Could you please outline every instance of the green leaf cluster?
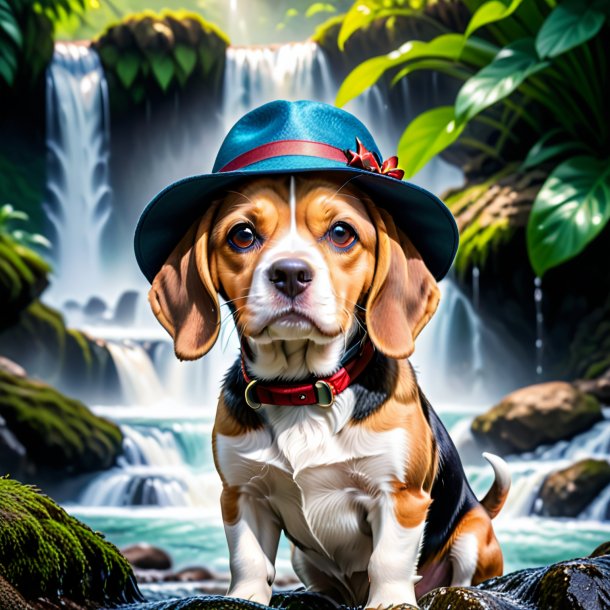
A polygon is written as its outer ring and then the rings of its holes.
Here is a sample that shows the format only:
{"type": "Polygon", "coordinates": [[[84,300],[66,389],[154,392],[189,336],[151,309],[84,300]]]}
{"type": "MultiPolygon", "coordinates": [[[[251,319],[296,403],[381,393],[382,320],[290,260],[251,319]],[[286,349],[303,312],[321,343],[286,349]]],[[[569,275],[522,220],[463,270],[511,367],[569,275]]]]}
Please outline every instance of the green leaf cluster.
{"type": "Polygon", "coordinates": [[[52,56],[54,24],[68,15],[82,12],[85,8],[85,0],[0,0],[0,85],[11,87],[21,78],[29,87],[40,79],[52,56]]]}
{"type": "Polygon", "coordinates": [[[113,606],[142,600],[131,568],[116,548],[99,534],[69,515],[52,500],[33,487],[23,485],[9,478],[0,478],[0,575],[28,600],[44,598],[50,607],[68,606],[73,607],[113,606]],[[65,605],[61,598],[71,601],[65,605]]]}
{"type": "Polygon", "coordinates": [[[130,16],[108,29],[93,43],[100,55],[106,74],[128,97],[132,105],[138,105],[146,99],[152,90],[165,94],[174,89],[181,89],[194,80],[209,83],[212,88],[217,86],[224,67],[225,52],[230,40],[218,28],[194,13],[165,11],[160,14],[148,12],[130,16]]]}
{"type": "MultiPolygon", "coordinates": [[[[533,270],[540,275],[581,253],[610,221],[610,119],[609,115],[610,79],[606,55],[609,36],[610,0],[490,0],[484,1],[464,0],[472,14],[464,34],[445,31],[429,42],[411,41],[384,56],[371,58],[355,68],[343,82],[338,93],[336,103],[343,106],[389,72],[395,82],[416,71],[435,70],[463,82],[453,105],[430,109],[417,117],[407,126],[399,142],[398,155],[407,178],[413,176],[434,156],[457,141],[501,163],[519,161],[524,169],[542,166],[550,173],[534,202],[527,229],[528,250],[533,270]],[[493,137],[484,142],[470,137],[470,128],[478,123],[493,127],[493,137]],[[514,147],[515,131],[519,133],[521,147],[514,147]]],[[[355,32],[377,18],[410,13],[415,17],[422,16],[418,9],[385,2],[359,0],[354,5],[341,29],[340,45],[355,32]]]]}

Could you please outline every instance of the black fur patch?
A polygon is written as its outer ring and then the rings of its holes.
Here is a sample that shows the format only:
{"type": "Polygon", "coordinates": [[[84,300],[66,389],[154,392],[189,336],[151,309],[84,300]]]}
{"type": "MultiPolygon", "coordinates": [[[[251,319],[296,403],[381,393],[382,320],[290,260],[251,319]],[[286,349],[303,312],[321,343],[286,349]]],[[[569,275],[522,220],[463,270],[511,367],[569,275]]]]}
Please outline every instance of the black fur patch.
{"type": "Polygon", "coordinates": [[[422,407],[432,430],[436,443],[438,454],[439,464],[435,480],[431,491],[432,501],[427,517],[424,538],[419,565],[423,565],[427,560],[441,550],[464,515],[479,503],[467,480],[456,448],[445,427],[420,389],[419,394],[422,407]]]}
{"type": "Polygon", "coordinates": [[[375,351],[372,360],[366,368],[350,387],[354,393],[355,403],[352,415],[352,420],[361,421],[379,409],[388,398],[393,390],[396,373],[396,363],[375,351]]]}
{"type": "Polygon", "coordinates": [[[262,427],[264,423],[263,413],[255,410],[250,407],[245,400],[244,393],[247,385],[242,373],[240,357],[236,361],[227,372],[224,379],[222,389],[222,395],[229,414],[242,426],[248,429],[257,429],[262,427]]]}

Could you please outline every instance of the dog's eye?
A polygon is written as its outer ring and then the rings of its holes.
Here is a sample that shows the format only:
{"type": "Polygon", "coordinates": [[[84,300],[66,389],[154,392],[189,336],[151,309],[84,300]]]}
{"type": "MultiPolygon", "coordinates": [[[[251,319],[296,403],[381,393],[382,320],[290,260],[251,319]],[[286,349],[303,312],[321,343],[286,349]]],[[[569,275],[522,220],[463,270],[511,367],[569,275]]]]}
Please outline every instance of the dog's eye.
{"type": "Polygon", "coordinates": [[[341,250],[345,250],[352,246],[357,239],[357,235],[355,231],[351,226],[344,222],[338,222],[331,227],[328,233],[328,237],[333,246],[341,250]]]}
{"type": "Polygon", "coordinates": [[[243,223],[235,226],[229,233],[228,238],[229,244],[238,250],[248,250],[256,241],[256,234],[250,225],[243,223]]]}

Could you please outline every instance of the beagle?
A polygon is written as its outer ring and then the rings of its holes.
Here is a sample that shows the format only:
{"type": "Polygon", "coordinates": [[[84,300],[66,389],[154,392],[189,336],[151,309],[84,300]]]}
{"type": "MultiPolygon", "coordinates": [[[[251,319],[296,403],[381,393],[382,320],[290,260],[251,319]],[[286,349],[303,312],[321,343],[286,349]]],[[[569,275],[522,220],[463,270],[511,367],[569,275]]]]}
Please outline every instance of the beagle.
{"type": "Polygon", "coordinates": [[[356,187],[320,173],[252,180],[211,205],[178,244],[153,281],[149,297],[154,314],[173,337],[177,358],[191,360],[203,356],[217,340],[220,324],[219,294],[229,305],[242,343],[241,357],[227,373],[220,395],[213,433],[213,457],[223,485],[221,508],[230,554],[231,584],[227,595],[268,604],[275,575],[274,563],[281,531],[291,540],[293,569],[307,587],[342,603],[381,609],[401,603],[417,604],[417,598],[436,586],[475,584],[502,573],[504,561],[490,522],[504,504],[511,480],[505,463],[497,456],[486,455],[495,473],[495,483],[480,503],[467,483],[455,446],[419,387],[409,360],[415,339],[437,308],[440,290],[409,238],[395,226],[391,216],[356,187]]]}

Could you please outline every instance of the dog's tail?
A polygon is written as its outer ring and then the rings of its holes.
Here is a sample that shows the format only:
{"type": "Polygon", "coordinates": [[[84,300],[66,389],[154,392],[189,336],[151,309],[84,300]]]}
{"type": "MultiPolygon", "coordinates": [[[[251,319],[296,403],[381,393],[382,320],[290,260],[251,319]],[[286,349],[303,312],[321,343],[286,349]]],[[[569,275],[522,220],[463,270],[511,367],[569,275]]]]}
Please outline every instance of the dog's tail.
{"type": "Polygon", "coordinates": [[[490,453],[483,453],[482,455],[492,467],[495,475],[494,481],[491,487],[485,496],[480,502],[483,507],[492,520],[501,510],[506,500],[511,484],[511,475],[507,464],[502,458],[490,453]]]}

